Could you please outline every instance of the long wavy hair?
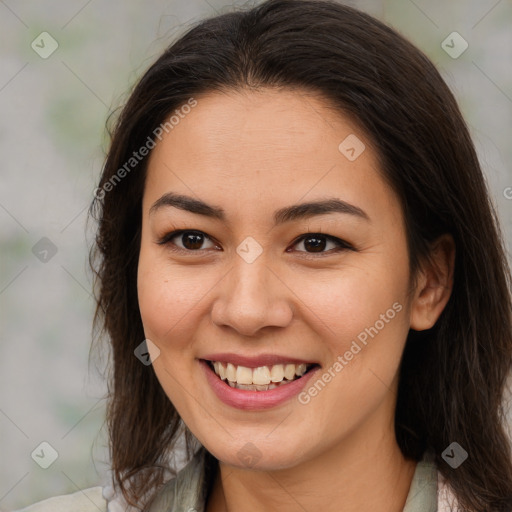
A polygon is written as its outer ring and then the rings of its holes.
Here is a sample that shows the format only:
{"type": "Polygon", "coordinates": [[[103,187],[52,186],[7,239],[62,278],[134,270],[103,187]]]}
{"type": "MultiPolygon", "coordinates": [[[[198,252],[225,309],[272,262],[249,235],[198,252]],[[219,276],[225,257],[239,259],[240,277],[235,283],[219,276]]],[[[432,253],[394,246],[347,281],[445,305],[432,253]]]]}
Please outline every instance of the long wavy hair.
{"type": "MultiPolygon", "coordinates": [[[[443,233],[451,233],[457,246],[452,296],[434,327],[424,332],[410,331],[402,358],[395,419],[395,435],[404,457],[419,461],[427,449],[433,452],[439,470],[453,491],[462,510],[477,512],[512,509],[512,462],[503,401],[512,360],[512,331],[511,278],[498,221],[470,135],[454,97],[431,61],[403,36],[367,14],[329,0],[269,0],[248,9],[230,12],[199,22],[166,49],[138,81],[109,131],[111,142],[89,215],[99,224],[90,256],[97,306],[94,321],[97,342],[106,339],[112,355],[108,378],[107,417],[111,463],[115,481],[128,503],[140,506],[143,496],[154,496],[163,480],[168,458],[184,424],[160,385],[151,366],[142,365],[133,350],[145,339],[137,298],[137,271],[141,234],[142,203],[147,157],[126,168],[135,151],[144,146],[171,114],[194,98],[212,91],[272,88],[316,92],[340,112],[357,122],[374,146],[383,176],[398,195],[405,219],[412,282],[422,262],[428,260],[430,243],[443,233]],[[454,470],[442,459],[442,452],[455,440],[470,454],[463,464],[454,470]]],[[[193,436],[185,429],[188,446],[193,436]]]]}

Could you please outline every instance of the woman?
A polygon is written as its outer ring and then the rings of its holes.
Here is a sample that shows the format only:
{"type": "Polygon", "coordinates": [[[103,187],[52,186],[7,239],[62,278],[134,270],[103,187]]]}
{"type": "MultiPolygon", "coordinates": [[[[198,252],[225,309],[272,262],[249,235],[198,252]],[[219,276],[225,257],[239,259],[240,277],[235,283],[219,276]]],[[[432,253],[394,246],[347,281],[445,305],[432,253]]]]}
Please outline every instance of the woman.
{"type": "MultiPolygon", "coordinates": [[[[96,319],[113,344],[113,369],[107,417],[117,506],[151,511],[324,510],[405,512],[447,510],[487,511],[512,510],[512,467],[501,402],[512,359],[510,277],[498,223],[471,140],[455,99],[431,62],[400,35],[365,13],[325,0],[269,0],[247,11],[226,14],[200,23],[167,49],[141,79],[119,117],[91,211],[100,223],[92,259],[97,278],[98,304],[96,319]],[[183,427],[192,460],[170,481],[167,465],[183,427]]],[[[74,495],[54,498],[24,510],[106,510],[110,494],[98,487],[74,495]]]]}

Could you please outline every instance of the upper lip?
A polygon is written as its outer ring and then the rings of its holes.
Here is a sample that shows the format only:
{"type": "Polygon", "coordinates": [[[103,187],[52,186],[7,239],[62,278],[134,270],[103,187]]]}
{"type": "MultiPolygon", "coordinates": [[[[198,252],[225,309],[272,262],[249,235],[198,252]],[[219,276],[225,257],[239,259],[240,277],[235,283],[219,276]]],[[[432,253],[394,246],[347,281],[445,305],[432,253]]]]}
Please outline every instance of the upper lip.
{"type": "Polygon", "coordinates": [[[271,366],[279,364],[285,364],[289,363],[298,364],[319,364],[313,361],[309,361],[289,356],[273,354],[262,354],[255,356],[248,356],[232,353],[216,353],[206,355],[200,358],[209,361],[213,361],[217,362],[230,363],[236,366],[242,366],[250,368],[255,368],[265,366],[271,366]]]}

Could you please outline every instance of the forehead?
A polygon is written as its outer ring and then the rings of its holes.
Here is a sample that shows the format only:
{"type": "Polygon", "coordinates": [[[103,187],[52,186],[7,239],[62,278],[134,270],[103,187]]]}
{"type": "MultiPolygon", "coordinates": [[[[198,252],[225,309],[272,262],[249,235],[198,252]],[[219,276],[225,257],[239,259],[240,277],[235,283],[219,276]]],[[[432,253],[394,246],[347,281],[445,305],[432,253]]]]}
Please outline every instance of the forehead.
{"type": "Polygon", "coordinates": [[[381,176],[376,155],[369,139],[352,119],[342,114],[321,97],[304,91],[262,89],[255,91],[238,91],[214,92],[195,97],[197,105],[181,116],[151,152],[146,182],[145,201],[155,201],[165,192],[172,191],[205,198],[214,197],[237,207],[239,213],[272,204],[275,211],[277,205],[335,195],[348,202],[392,208],[396,208],[396,198],[381,176]]]}

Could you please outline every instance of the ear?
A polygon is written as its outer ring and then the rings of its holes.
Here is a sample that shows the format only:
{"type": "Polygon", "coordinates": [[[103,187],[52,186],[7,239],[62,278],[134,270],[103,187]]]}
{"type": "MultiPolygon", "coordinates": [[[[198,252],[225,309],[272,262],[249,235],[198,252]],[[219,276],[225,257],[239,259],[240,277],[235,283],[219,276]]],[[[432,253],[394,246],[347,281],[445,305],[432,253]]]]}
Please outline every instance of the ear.
{"type": "Polygon", "coordinates": [[[452,235],[446,233],[432,243],[430,253],[430,262],[427,258],[419,272],[413,301],[411,305],[410,324],[411,329],[420,331],[429,329],[434,326],[450,298],[453,287],[453,279],[456,249],[452,235]]]}

